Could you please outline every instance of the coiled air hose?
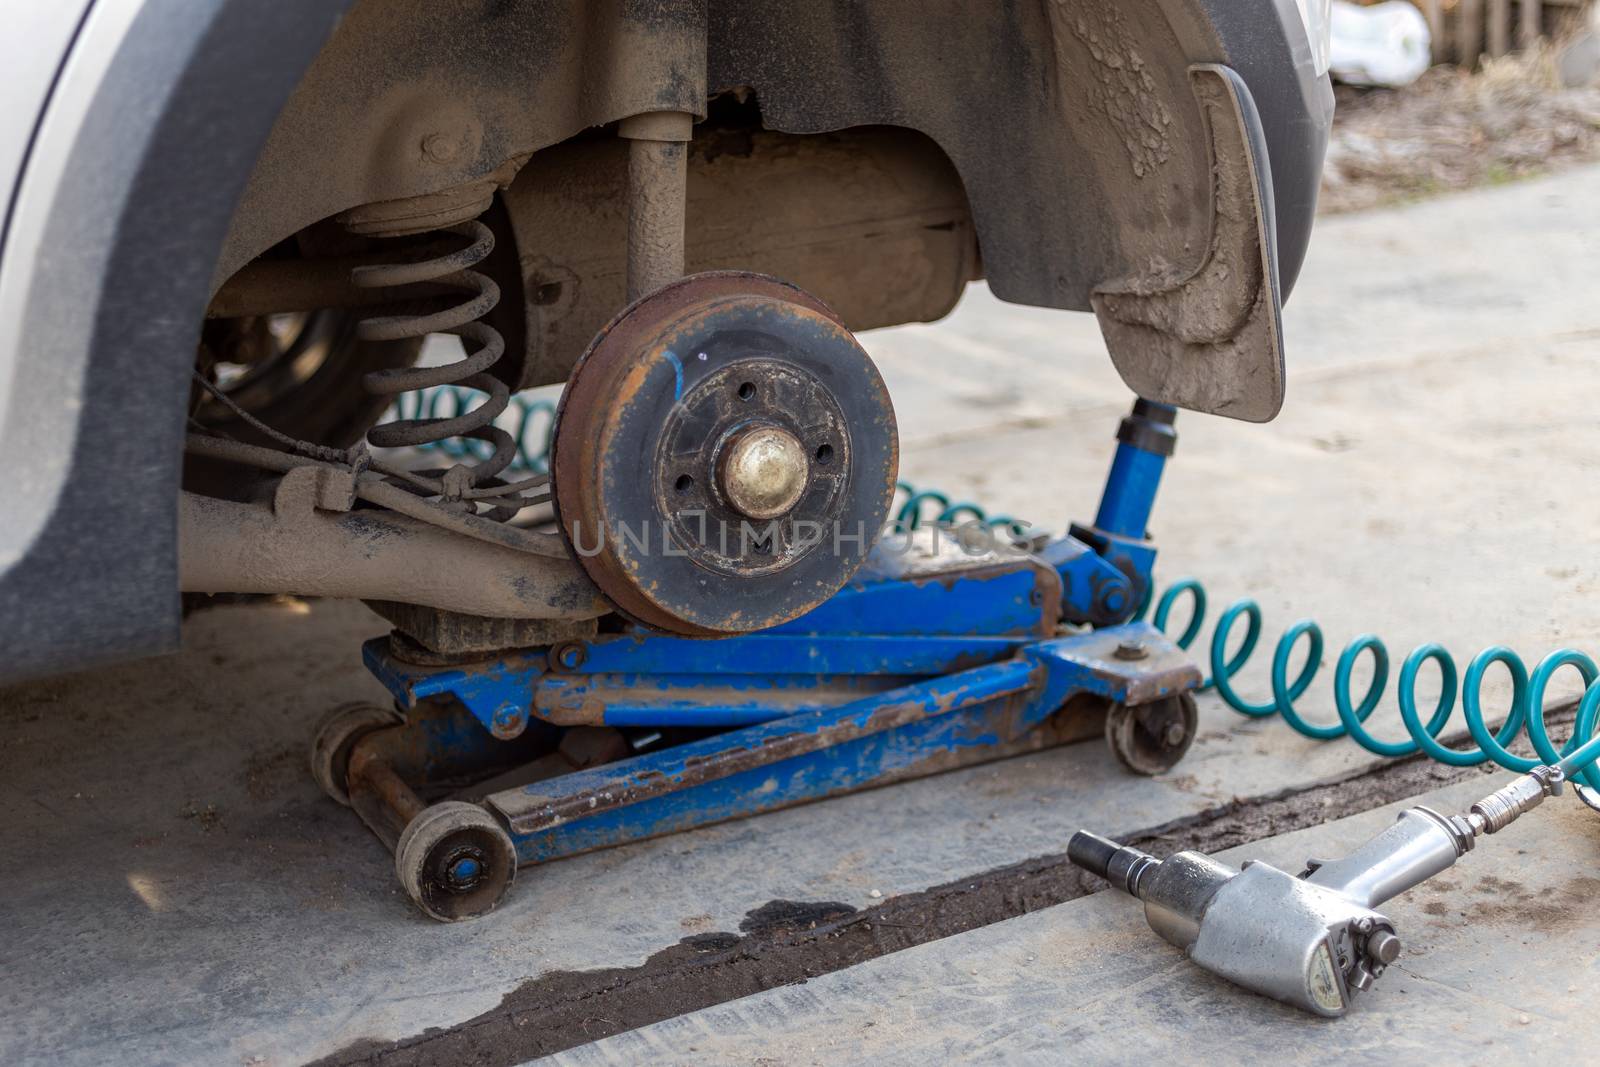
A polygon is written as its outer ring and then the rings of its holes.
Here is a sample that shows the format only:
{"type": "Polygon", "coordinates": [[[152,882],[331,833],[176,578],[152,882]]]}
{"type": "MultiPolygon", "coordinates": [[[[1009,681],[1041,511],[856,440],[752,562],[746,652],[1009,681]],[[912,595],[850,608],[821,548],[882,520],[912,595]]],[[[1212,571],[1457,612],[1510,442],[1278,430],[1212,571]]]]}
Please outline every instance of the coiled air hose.
{"type": "MultiPolygon", "coordinates": [[[[1471,658],[1463,677],[1449,651],[1436,642],[1419,645],[1402,662],[1395,692],[1409,741],[1385,741],[1374,736],[1364,725],[1385,695],[1391,656],[1379,636],[1364,633],[1346,644],[1333,670],[1333,690],[1338,723],[1319,724],[1309,721],[1296,704],[1318,675],[1326,642],[1317,622],[1306,618],[1288,627],[1276,641],[1270,669],[1271,699],[1255,703],[1242,695],[1233,682],[1260,645],[1264,621],[1259,603],[1246,597],[1232,603],[1219,617],[1210,637],[1206,660],[1210,673],[1200,690],[1213,689],[1229,708],[1252,719],[1277,715],[1303,736],[1323,741],[1349,737],[1375,755],[1393,759],[1421,753],[1450,766],[1473,766],[1489,760],[1508,770],[1523,774],[1540,765],[1559,765],[1568,778],[1578,783],[1585,802],[1600,810],[1600,669],[1589,655],[1571,648],[1548,653],[1530,673],[1524,660],[1505,645],[1492,645],[1471,658]],[[1551,739],[1544,718],[1544,695],[1554,675],[1569,667],[1581,676],[1587,688],[1579,703],[1570,739],[1558,749],[1551,739]],[[1512,682],[1511,707],[1498,731],[1491,731],[1484,718],[1482,691],[1485,676],[1498,663],[1512,682]],[[1419,710],[1416,690],[1419,672],[1431,660],[1440,673],[1440,692],[1425,723],[1419,710]],[[1463,715],[1476,748],[1454,750],[1437,740],[1454,714],[1459,687],[1463,715]],[[1371,659],[1372,674],[1359,700],[1352,696],[1354,671],[1364,653],[1371,659]],[[1518,756],[1507,748],[1524,730],[1538,759],[1518,756]],[[1288,678],[1294,650],[1304,640],[1306,660],[1292,680],[1288,678]],[[1243,638],[1230,655],[1228,648],[1241,618],[1246,622],[1243,638]]],[[[927,521],[955,524],[968,521],[1021,534],[1026,526],[1009,516],[990,516],[980,505],[902,483],[898,487],[906,499],[896,512],[897,522],[908,529],[927,521]]],[[[1205,629],[1208,596],[1200,580],[1185,578],[1168,587],[1158,598],[1149,591],[1133,618],[1142,621],[1154,606],[1151,624],[1167,633],[1175,606],[1188,596],[1191,614],[1174,643],[1189,650],[1205,629]]]]}
{"type": "MultiPolygon", "coordinates": [[[[1233,681],[1257,649],[1264,625],[1257,601],[1244,598],[1233,602],[1219,617],[1210,637],[1207,659],[1210,675],[1201,688],[1212,688],[1232,710],[1255,719],[1276,714],[1304,736],[1323,741],[1348,736],[1373,754],[1395,759],[1420,752],[1443,764],[1469,767],[1490,760],[1508,770],[1523,774],[1542,764],[1555,765],[1593,792],[1585,795],[1586,803],[1600,801],[1600,737],[1595,734],[1600,702],[1600,669],[1589,655],[1573,649],[1559,649],[1546,655],[1530,673],[1522,658],[1505,645],[1489,646],[1472,658],[1461,676],[1454,658],[1442,645],[1430,642],[1417,646],[1402,662],[1396,686],[1397,701],[1410,741],[1386,741],[1373,736],[1364,724],[1384,696],[1391,660],[1384,642],[1373,633],[1362,634],[1346,644],[1333,669],[1333,691],[1338,723],[1312,724],[1295,705],[1318,674],[1326,641],[1317,622],[1304,618],[1287,628],[1276,642],[1270,668],[1271,699],[1255,703],[1238,693],[1233,681]],[[1545,691],[1555,674],[1566,667],[1577,671],[1587,688],[1580,700],[1570,739],[1558,751],[1543,720],[1545,691]],[[1490,669],[1498,663],[1513,683],[1509,713],[1497,733],[1485,723],[1481,688],[1490,669]],[[1454,750],[1437,740],[1455,710],[1459,678],[1462,713],[1476,748],[1454,750]],[[1440,691],[1426,723],[1419,710],[1416,689],[1419,672],[1431,659],[1440,674],[1440,691]],[[1370,657],[1373,672],[1359,701],[1352,696],[1352,676],[1363,653],[1370,657]],[[1524,730],[1538,759],[1519,756],[1506,747],[1524,730]],[[1307,646],[1305,663],[1291,681],[1288,674],[1293,652],[1303,638],[1307,646]],[[1240,618],[1246,619],[1245,635],[1231,655],[1228,649],[1240,618]]],[[[1201,582],[1185,578],[1166,589],[1154,602],[1153,626],[1167,633],[1172,609],[1185,595],[1191,600],[1191,615],[1174,642],[1186,650],[1198,639],[1204,627],[1208,597],[1201,582]]],[[[1151,605],[1149,597],[1134,617],[1143,618],[1151,605]]]]}

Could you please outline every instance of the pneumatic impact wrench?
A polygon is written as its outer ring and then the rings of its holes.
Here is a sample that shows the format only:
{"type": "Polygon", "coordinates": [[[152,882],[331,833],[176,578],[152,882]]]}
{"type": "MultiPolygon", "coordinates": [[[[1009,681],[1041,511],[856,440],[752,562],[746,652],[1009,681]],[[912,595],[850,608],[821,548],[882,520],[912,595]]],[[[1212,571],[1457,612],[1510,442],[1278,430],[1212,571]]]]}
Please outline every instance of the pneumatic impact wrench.
{"type": "Polygon", "coordinates": [[[1474,846],[1478,835],[1497,832],[1549,796],[1561,793],[1567,774],[1565,766],[1540,766],[1471,806],[1466,815],[1445,816],[1420,805],[1402,812],[1397,822],[1340,861],[1311,861],[1298,878],[1259,861],[1247,861],[1239,871],[1204,854],[1185,851],[1161,860],[1086,832],[1075,833],[1067,846],[1070,861],[1144,901],[1147,922],[1156,933],[1186,952],[1193,962],[1247,989],[1326,1017],[1345,1015],[1356,992],[1367,989],[1400,954],[1401,941],[1392,922],[1375,908],[1446,869],[1474,846]]]}

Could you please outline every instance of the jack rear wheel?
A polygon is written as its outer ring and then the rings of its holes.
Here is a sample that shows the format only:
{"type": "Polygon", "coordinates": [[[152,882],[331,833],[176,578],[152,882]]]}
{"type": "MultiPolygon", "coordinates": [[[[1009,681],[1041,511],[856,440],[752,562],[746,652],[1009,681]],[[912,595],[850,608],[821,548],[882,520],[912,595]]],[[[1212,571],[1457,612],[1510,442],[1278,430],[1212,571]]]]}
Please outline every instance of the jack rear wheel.
{"type": "Polygon", "coordinates": [[[459,921],[486,914],[497,906],[514,880],[517,858],[513,842],[499,822],[481,806],[461,801],[446,801],[428,807],[413,818],[402,833],[396,847],[396,873],[413,902],[430,917],[443,922],[459,921]]]}
{"type": "Polygon", "coordinates": [[[1113,704],[1107,712],[1105,731],[1108,746],[1119,762],[1136,774],[1152,776],[1171,770],[1185,755],[1193,743],[1198,728],[1198,711],[1193,695],[1188,692],[1137,706],[1113,704]]]}

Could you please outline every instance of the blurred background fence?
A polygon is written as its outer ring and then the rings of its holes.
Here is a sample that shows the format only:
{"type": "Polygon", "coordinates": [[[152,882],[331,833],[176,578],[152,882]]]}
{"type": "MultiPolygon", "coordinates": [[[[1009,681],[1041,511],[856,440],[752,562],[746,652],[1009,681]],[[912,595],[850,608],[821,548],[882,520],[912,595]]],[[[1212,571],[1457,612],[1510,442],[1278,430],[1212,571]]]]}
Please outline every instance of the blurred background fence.
{"type": "Polygon", "coordinates": [[[1516,49],[1526,49],[1541,41],[1565,38],[1587,24],[1590,5],[1589,0],[1415,0],[1428,22],[1431,33],[1433,62],[1452,62],[1469,69],[1474,68],[1482,57],[1499,58],[1516,49]]]}

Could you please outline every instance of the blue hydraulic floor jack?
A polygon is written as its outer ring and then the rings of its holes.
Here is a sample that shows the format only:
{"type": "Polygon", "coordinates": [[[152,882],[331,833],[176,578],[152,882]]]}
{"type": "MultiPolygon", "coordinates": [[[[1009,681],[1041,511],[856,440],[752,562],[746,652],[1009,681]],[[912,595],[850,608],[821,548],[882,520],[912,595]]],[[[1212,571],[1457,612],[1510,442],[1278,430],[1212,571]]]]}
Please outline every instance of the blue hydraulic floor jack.
{"type": "Polygon", "coordinates": [[[325,723],[313,746],[313,768],[329,793],[351,806],[395,853],[397,873],[417,905],[437,920],[465,919],[492,910],[510,886],[516,867],[1040,749],[1102,732],[1115,755],[1136,773],[1157,774],[1178,762],[1194,738],[1200,669],[1156,628],[1132,619],[1149,592],[1155,553],[1146,529],[1163,467],[1176,441],[1173,408],[1141,400],[1123,421],[1096,521],[1057,539],[1019,545],[925,528],[886,534],[849,585],[808,614],[770,630],[717,640],[665,636],[630,624],[613,633],[498,654],[491,661],[425,666],[384,637],[366,643],[364,662],[394,696],[398,713],[366,705],[344,708],[325,723]]]}

